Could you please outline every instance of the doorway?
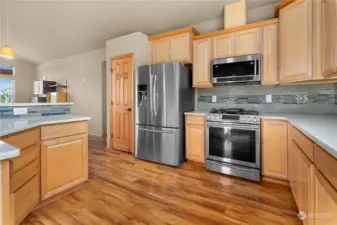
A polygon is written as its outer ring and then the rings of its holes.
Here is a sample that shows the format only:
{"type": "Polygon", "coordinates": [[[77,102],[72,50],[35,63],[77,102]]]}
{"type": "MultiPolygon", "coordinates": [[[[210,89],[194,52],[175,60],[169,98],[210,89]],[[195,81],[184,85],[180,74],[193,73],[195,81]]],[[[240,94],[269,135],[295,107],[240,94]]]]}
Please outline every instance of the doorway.
{"type": "Polygon", "coordinates": [[[110,115],[111,145],[113,149],[115,149],[131,153],[133,154],[134,150],[134,92],[133,88],[134,80],[134,58],[133,54],[125,54],[127,55],[122,55],[111,58],[111,100],[110,115]]]}

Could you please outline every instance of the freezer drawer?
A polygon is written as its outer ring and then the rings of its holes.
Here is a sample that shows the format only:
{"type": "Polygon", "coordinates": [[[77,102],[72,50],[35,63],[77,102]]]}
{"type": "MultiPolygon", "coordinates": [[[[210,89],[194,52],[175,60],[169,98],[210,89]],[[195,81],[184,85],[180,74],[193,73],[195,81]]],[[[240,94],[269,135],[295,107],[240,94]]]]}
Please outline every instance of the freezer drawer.
{"type": "Polygon", "coordinates": [[[136,157],[142,159],[154,162],[168,165],[173,166],[178,166],[182,164],[185,160],[185,156],[182,137],[183,132],[179,129],[164,128],[158,127],[138,125],[136,127],[136,157]]]}

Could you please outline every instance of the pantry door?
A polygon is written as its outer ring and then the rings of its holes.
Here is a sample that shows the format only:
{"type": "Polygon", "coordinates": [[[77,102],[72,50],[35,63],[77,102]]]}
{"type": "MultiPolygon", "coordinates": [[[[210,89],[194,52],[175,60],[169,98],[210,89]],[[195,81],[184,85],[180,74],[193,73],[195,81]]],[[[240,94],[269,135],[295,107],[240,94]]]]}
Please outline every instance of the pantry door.
{"type": "Polygon", "coordinates": [[[133,70],[134,66],[133,58],[133,54],[127,54],[111,58],[111,101],[111,122],[110,127],[112,132],[111,137],[111,145],[113,149],[125,151],[130,153],[134,152],[134,93],[133,89],[134,79],[134,74],[133,70]]]}

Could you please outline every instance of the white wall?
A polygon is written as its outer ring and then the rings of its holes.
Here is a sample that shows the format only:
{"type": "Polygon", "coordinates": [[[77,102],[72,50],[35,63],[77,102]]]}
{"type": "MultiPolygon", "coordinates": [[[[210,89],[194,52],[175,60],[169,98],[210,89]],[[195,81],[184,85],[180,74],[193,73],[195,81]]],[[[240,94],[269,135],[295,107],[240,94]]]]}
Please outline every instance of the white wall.
{"type": "Polygon", "coordinates": [[[33,95],[33,83],[37,78],[37,65],[17,59],[16,59],[14,63],[15,65],[15,74],[14,78],[15,82],[15,102],[23,103],[30,102],[33,95]]]}
{"type": "Polygon", "coordinates": [[[102,114],[103,110],[102,97],[102,64],[105,60],[105,49],[103,48],[81,54],[71,56],[45,63],[39,65],[37,70],[39,80],[46,76],[48,80],[52,80],[65,85],[67,79],[69,87],[68,90],[68,101],[73,102],[72,113],[76,115],[90,116],[92,118],[89,122],[89,133],[94,135],[101,136],[103,135],[102,122],[102,114]]]}
{"type": "MultiPolygon", "coordinates": [[[[149,64],[149,45],[148,36],[140,32],[136,32],[134,33],[106,41],[106,47],[107,83],[107,99],[106,103],[109,107],[111,100],[111,77],[110,73],[111,63],[111,57],[117,56],[130,53],[134,53],[134,64],[135,78],[137,75],[137,66],[149,64]]],[[[107,125],[110,124],[110,111],[107,107],[107,125]]],[[[110,126],[108,125],[107,128],[107,137],[110,137],[110,126]]],[[[107,147],[110,148],[110,138],[107,138],[107,147]]]]}

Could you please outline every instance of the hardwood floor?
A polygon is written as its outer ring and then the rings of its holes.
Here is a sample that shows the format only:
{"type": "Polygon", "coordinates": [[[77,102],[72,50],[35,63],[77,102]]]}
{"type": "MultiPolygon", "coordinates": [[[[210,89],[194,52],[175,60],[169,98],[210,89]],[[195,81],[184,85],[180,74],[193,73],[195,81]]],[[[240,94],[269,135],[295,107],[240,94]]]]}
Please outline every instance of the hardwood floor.
{"type": "Polygon", "coordinates": [[[199,164],[188,162],[178,169],[139,160],[129,154],[116,151],[98,149],[90,147],[89,152],[89,168],[90,180],[73,192],[33,212],[24,220],[23,224],[46,225],[63,224],[67,225],[88,224],[152,224],[156,225],[167,224],[195,224],[199,225],[210,224],[248,224],[252,225],[301,224],[296,215],[296,208],[289,187],[268,183],[259,184],[214,173],[207,171],[199,164]]]}

